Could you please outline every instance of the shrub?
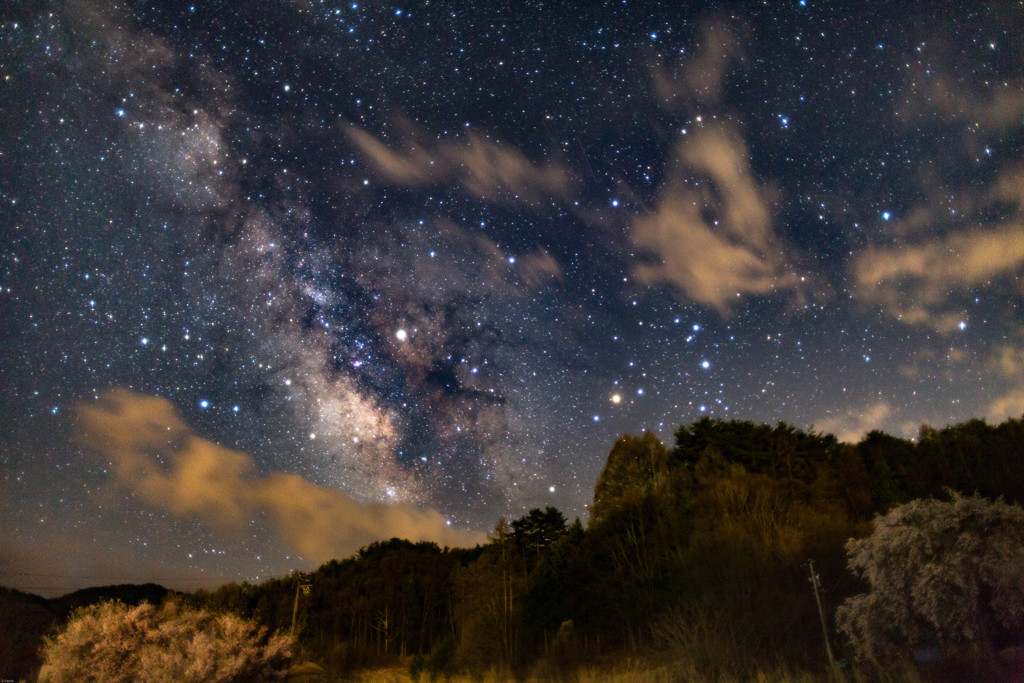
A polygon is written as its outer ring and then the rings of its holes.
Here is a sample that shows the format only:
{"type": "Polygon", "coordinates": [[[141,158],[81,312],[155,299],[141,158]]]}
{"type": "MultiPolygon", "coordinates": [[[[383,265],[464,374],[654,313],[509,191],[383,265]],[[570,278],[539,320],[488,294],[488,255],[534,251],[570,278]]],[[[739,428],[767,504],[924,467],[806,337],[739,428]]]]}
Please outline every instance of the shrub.
{"type": "Polygon", "coordinates": [[[283,679],[294,644],[289,636],[278,634],[268,635],[266,628],[234,614],[187,607],[174,599],[158,607],[146,603],[130,607],[118,601],[104,602],[77,609],[61,632],[45,639],[43,649],[44,666],[39,679],[55,683],[66,681],[250,681],[283,679]]]}

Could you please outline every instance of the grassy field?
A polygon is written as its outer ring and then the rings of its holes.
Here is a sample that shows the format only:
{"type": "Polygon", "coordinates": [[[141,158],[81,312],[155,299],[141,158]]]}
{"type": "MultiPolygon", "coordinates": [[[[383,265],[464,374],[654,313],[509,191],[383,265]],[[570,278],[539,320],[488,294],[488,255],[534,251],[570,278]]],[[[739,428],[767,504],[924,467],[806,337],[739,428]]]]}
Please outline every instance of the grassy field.
{"type": "MultiPolygon", "coordinates": [[[[755,681],[759,683],[818,683],[825,680],[823,672],[795,672],[782,669],[758,672],[751,677],[722,676],[710,682],[706,675],[684,664],[654,666],[648,663],[636,662],[610,668],[586,667],[563,676],[549,676],[531,675],[524,679],[517,679],[506,672],[492,669],[475,676],[463,674],[448,678],[438,677],[438,681],[446,680],[455,683],[540,683],[548,681],[559,681],[565,683],[735,683],[755,681]]],[[[354,679],[360,683],[414,683],[405,668],[390,668],[364,672],[354,679]]],[[[905,669],[883,673],[876,680],[912,683],[920,680],[912,666],[905,669]]],[[[865,678],[847,673],[839,673],[833,680],[839,683],[859,683],[865,678]]],[[[420,683],[425,683],[431,679],[425,674],[419,678],[420,683]]]]}

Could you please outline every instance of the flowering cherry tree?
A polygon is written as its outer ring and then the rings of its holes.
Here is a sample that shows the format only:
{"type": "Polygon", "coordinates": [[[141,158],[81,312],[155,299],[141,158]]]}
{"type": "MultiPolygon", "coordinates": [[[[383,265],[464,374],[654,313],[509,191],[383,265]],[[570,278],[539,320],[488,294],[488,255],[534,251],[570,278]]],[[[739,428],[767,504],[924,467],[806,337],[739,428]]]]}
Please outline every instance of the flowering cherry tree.
{"type": "Polygon", "coordinates": [[[846,634],[860,659],[884,659],[928,647],[954,647],[968,643],[989,643],[997,639],[1024,635],[1024,510],[1020,506],[952,493],[951,500],[917,499],[875,518],[873,534],[863,539],[852,539],[846,544],[850,569],[870,584],[870,592],[847,599],[837,611],[838,629],[846,634]]]}

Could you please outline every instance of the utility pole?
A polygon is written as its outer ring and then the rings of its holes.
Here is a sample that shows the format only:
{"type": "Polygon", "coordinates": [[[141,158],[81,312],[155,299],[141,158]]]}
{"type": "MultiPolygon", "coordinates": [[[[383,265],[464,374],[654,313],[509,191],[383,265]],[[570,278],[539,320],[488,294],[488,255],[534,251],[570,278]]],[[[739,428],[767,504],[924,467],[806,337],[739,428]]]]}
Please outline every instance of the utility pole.
{"type": "Polygon", "coordinates": [[[824,613],[820,596],[820,586],[819,577],[814,568],[813,559],[809,560],[810,574],[810,580],[812,584],[822,626],[826,652],[830,663],[831,671],[834,673],[836,669],[836,665],[830,645],[826,619],[824,613]]]}
{"type": "Polygon", "coordinates": [[[311,584],[311,575],[305,572],[298,572],[297,576],[296,589],[293,606],[293,613],[290,633],[294,637],[295,633],[297,614],[299,595],[300,589],[303,595],[309,595],[311,584]]]}

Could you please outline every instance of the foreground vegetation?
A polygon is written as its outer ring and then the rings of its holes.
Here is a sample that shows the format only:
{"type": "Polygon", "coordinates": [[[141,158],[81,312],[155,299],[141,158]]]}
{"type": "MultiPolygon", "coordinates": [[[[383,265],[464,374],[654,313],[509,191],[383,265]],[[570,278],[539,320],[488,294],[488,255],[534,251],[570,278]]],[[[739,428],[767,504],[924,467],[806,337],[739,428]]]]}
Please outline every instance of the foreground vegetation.
{"type": "Polygon", "coordinates": [[[254,585],[234,584],[184,597],[193,606],[235,613],[275,630],[290,631],[294,616],[300,659],[318,662],[331,677],[373,676],[382,681],[464,676],[474,680],[813,680],[1009,679],[1021,662],[1013,660],[1013,648],[1024,645],[1024,605],[1005,596],[1024,596],[1024,572],[1004,569],[1024,565],[1024,520],[1019,507],[953,495],[957,491],[1018,504],[1024,499],[1024,420],[1010,420],[994,427],[979,420],[941,430],[923,428],[916,443],[873,431],[855,446],[781,423],[774,427],[706,419],[678,430],[672,449],[650,434],[619,438],[596,485],[589,524],[568,523],[556,508],[536,509],[516,520],[498,522],[488,544],[471,549],[452,549],[397,539],[371,544],[349,559],[330,561],[308,576],[309,594],[300,596],[295,613],[297,575],[254,585]],[[948,583],[931,582],[930,601],[964,608],[948,618],[978,617],[967,630],[947,628],[946,616],[910,603],[902,612],[872,612],[873,595],[888,595],[884,606],[919,589],[901,588],[910,570],[925,574],[943,566],[948,583]],[[887,563],[887,547],[900,548],[900,529],[940,529],[914,564],[887,563]],[[906,621],[896,629],[875,624],[898,613],[906,621]],[[974,581],[979,590],[969,596],[956,582],[974,581]],[[836,613],[843,615],[843,633],[836,632],[836,613]]]}
{"type": "Polygon", "coordinates": [[[128,681],[250,681],[283,679],[292,656],[290,636],[269,633],[253,619],[244,619],[235,614],[187,607],[181,600],[171,598],[158,607],[146,602],[133,607],[114,600],[77,609],[66,627],[55,635],[44,639],[43,656],[45,662],[38,680],[50,683],[65,683],[128,681]]]}

